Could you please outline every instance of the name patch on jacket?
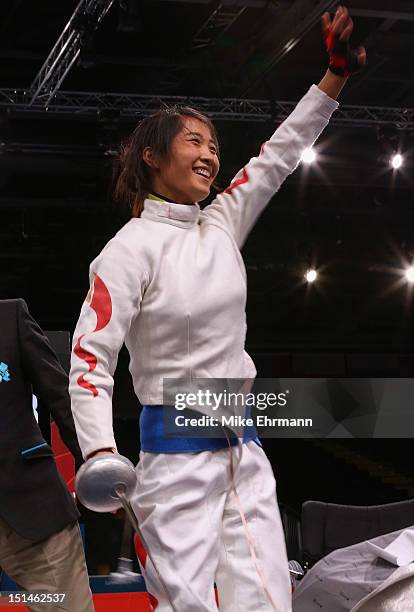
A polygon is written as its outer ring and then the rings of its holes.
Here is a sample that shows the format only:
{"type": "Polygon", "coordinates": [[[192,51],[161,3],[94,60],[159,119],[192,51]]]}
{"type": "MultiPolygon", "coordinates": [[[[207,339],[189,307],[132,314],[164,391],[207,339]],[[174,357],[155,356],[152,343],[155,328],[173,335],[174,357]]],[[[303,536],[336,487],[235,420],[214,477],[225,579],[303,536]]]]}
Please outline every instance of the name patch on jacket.
{"type": "Polygon", "coordinates": [[[5,363],[4,362],[0,362],[0,383],[4,382],[8,382],[12,379],[11,378],[9,370],[9,366],[5,363]]]}

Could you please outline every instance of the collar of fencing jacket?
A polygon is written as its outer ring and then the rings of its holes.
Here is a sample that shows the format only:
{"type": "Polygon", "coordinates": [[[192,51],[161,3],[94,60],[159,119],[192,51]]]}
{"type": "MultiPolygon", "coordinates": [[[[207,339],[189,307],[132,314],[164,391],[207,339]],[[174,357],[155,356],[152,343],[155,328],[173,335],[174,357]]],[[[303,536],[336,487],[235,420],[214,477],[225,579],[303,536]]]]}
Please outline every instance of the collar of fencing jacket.
{"type": "Polygon", "coordinates": [[[157,196],[150,195],[144,202],[144,209],[140,217],[169,224],[184,228],[191,228],[198,222],[200,214],[200,208],[198,203],[190,205],[179,204],[166,201],[157,196]]]}

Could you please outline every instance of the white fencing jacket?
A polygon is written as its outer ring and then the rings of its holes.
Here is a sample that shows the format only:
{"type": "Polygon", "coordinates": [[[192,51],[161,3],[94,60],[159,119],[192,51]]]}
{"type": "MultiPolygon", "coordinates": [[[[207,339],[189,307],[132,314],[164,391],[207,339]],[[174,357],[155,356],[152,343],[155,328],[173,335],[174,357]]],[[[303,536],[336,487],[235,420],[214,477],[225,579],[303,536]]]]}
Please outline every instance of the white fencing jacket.
{"type": "Polygon", "coordinates": [[[228,188],[203,210],[198,206],[146,200],[141,217],[131,219],[109,242],[90,266],[90,290],[82,308],[74,335],[70,377],[70,392],[74,417],[80,445],[84,456],[100,448],[115,446],[112,422],[113,375],[121,346],[125,342],[130,355],[130,369],[136,394],[143,405],[163,405],[163,378],[254,378],[256,372],[253,362],[244,349],[246,332],[246,272],[239,250],[261,212],[289,174],[296,168],[304,148],[311,146],[327,124],[338,104],[313,84],[294,110],[264,145],[259,155],[253,158],[236,176],[228,188]]]}

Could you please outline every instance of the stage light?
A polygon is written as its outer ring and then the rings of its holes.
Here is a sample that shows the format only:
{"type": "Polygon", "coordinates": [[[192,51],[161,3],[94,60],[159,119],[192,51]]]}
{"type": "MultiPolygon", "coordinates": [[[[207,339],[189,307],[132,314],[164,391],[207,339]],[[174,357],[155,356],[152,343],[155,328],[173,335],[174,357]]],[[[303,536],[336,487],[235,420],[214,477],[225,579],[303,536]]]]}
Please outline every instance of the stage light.
{"type": "Polygon", "coordinates": [[[313,163],[316,159],[316,155],[315,151],[311,148],[306,148],[302,153],[301,157],[301,161],[304,163],[309,164],[313,163]]]}
{"type": "Polygon", "coordinates": [[[391,159],[391,164],[394,169],[398,169],[402,166],[403,162],[403,158],[402,155],[397,153],[398,154],[394,154],[391,159]]]}
{"type": "Polygon", "coordinates": [[[412,265],[405,270],[405,275],[407,282],[412,283],[414,283],[414,268],[412,265]]]}
{"type": "Polygon", "coordinates": [[[317,279],[318,275],[317,271],[314,269],[310,269],[306,272],[305,277],[305,278],[308,283],[312,283],[317,279]]]}

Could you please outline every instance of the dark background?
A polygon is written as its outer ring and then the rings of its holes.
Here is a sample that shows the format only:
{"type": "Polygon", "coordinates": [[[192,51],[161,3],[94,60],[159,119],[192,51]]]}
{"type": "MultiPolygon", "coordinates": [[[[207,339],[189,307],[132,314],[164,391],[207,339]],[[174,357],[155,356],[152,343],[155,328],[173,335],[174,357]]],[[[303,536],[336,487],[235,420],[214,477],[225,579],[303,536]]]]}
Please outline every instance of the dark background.
{"type": "MultiPolygon", "coordinates": [[[[243,118],[230,111],[219,119],[211,106],[221,141],[222,163],[219,179],[224,188],[242,164],[256,154],[282,118],[279,101],[296,102],[325,72],[326,60],[320,33],[319,14],[336,3],[313,0],[228,0],[224,5],[206,0],[151,0],[114,2],[95,33],[92,19],[79,17],[73,28],[81,33],[80,54],[52,100],[27,106],[32,83],[78,3],[71,0],[3,0],[0,13],[0,298],[23,297],[43,329],[73,331],[88,285],[88,264],[128,217],[111,203],[111,171],[119,144],[143,115],[124,94],[139,95],[159,106],[170,96],[236,99],[232,108],[240,108],[245,99],[258,100],[270,110],[267,115],[243,118]],[[62,92],[71,92],[70,101],[57,107],[62,92]],[[111,107],[104,93],[120,94],[111,107]],[[102,93],[87,104],[85,94],[102,93]],[[81,92],[78,103],[73,92],[81,92]]],[[[330,124],[316,145],[319,162],[310,167],[300,166],[270,203],[243,249],[249,280],[247,350],[254,356],[260,376],[340,375],[331,371],[336,358],[345,363],[342,374],[354,375],[352,356],[360,355],[365,376],[413,376],[414,340],[412,289],[403,279],[403,268],[414,258],[413,138],[414,80],[412,62],[414,39],[414,8],[410,0],[378,1],[350,0],[348,4],[355,21],[354,43],[366,45],[370,62],[363,73],[352,78],[340,100],[350,120],[330,124]],[[394,149],[405,153],[405,164],[396,173],[387,162],[394,149]],[[318,267],[321,281],[307,287],[302,277],[309,265],[318,267]]],[[[280,500],[298,512],[305,499],[361,504],[385,503],[409,497],[414,491],[414,476],[410,461],[411,440],[263,441],[275,469],[280,500]]],[[[135,460],[138,454],[138,405],[131,394],[126,355],[122,352],[116,378],[115,425],[120,450],[135,460]]],[[[114,564],[105,548],[91,552],[91,570],[97,571],[102,560],[114,564]]],[[[100,524],[117,519],[99,517],[100,524]]]]}

